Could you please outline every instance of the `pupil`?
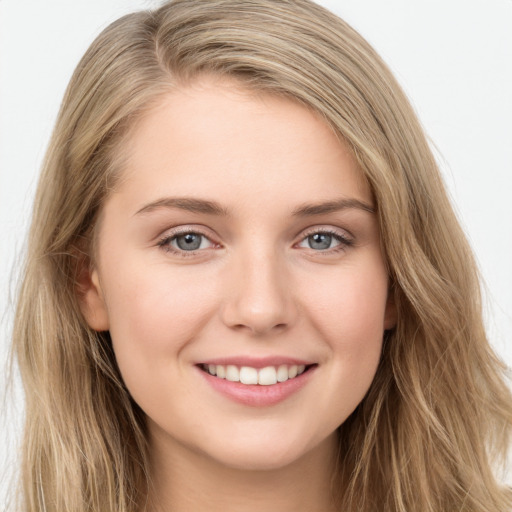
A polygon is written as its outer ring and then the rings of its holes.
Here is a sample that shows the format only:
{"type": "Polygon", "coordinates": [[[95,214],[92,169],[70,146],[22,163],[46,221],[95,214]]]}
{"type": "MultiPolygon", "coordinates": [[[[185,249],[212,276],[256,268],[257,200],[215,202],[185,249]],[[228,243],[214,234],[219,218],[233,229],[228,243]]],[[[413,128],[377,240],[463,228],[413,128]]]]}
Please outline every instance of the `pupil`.
{"type": "Polygon", "coordinates": [[[179,248],[183,250],[195,250],[199,248],[201,244],[201,236],[193,233],[187,233],[189,234],[182,235],[177,237],[176,242],[179,248]]]}
{"type": "Polygon", "coordinates": [[[317,250],[327,249],[330,247],[332,239],[331,235],[323,233],[317,233],[308,237],[309,241],[309,244],[312,249],[319,249],[317,250]]]}

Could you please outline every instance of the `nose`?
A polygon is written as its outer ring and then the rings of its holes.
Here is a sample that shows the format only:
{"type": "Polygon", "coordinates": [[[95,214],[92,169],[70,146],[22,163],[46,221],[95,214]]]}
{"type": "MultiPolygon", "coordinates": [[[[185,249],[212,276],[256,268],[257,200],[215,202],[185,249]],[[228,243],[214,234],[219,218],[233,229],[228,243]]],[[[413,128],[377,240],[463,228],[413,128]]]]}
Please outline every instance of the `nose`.
{"type": "Polygon", "coordinates": [[[224,288],[226,293],[224,305],[222,309],[222,320],[229,328],[249,333],[254,336],[260,336],[280,332],[289,328],[296,322],[298,316],[297,305],[294,299],[291,285],[284,263],[277,257],[273,251],[260,251],[257,255],[253,252],[237,259],[230,264],[229,277],[224,288]]]}

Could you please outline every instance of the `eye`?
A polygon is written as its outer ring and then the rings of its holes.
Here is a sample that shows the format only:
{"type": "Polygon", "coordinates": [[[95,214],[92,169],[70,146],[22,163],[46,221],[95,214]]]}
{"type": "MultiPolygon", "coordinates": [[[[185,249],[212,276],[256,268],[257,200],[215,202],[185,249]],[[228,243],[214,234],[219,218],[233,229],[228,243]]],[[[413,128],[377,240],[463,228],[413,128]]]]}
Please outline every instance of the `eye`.
{"type": "Polygon", "coordinates": [[[298,245],[298,247],[311,249],[317,251],[341,250],[353,244],[353,241],[346,236],[340,233],[331,231],[316,231],[307,235],[298,245]]]}
{"type": "Polygon", "coordinates": [[[158,242],[158,246],[159,246],[170,252],[181,253],[191,252],[214,247],[215,245],[208,237],[201,233],[193,231],[185,231],[183,232],[167,235],[158,242]]]}
{"type": "Polygon", "coordinates": [[[197,250],[203,248],[208,245],[206,237],[200,234],[196,233],[188,233],[176,236],[171,240],[171,245],[181,250],[190,251],[197,250]]]}

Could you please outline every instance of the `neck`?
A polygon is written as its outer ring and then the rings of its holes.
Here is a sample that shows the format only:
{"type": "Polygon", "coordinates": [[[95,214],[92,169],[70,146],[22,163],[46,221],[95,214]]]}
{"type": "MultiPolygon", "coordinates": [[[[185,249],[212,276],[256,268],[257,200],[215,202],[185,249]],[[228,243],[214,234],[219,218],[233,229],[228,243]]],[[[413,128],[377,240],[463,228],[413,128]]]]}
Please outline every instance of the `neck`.
{"type": "Polygon", "coordinates": [[[264,510],[278,510],[282,512],[295,512],[315,510],[328,512],[336,510],[332,490],[332,485],[337,449],[337,434],[334,434],[318,446],[287,466],[269,470],[251,470],[228,467],[202,453],[197,453],[178,443],[172,443],[172,451],[165,448],[159,443],[153,443],[151,456],[152,472],[152,489],[149,497],[149,512],[189,512],[201,510],[212,512],[254,512],[264,510]]]}

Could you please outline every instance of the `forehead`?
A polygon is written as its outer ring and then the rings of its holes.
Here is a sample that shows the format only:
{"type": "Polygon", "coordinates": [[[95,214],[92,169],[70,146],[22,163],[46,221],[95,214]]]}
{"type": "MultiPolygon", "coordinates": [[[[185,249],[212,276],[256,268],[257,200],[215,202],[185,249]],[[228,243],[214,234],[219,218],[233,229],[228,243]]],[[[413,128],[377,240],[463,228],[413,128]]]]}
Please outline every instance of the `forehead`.
{"type": "Polygon", "coordinates": [[[124,144],[124,163],[118,191],[154,198],[165,195],[197,195],[203,197],[219,194],[229,203],[230,196],[255,202],[272,197],[281,203],[332,199],[332,195],[350,195],[371,202],[371,192],[349,148],[316,113],[292,100],[268,94],[254,93],[229,80],[200,80],[190,85],[179,87],[165,95],[133,128],[124,144]]]}

